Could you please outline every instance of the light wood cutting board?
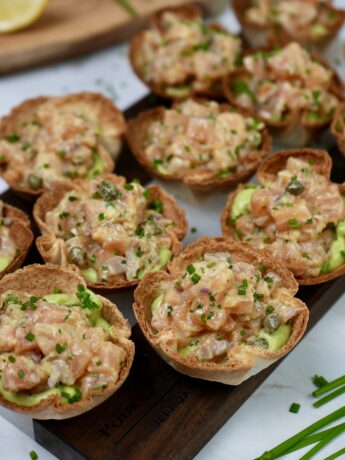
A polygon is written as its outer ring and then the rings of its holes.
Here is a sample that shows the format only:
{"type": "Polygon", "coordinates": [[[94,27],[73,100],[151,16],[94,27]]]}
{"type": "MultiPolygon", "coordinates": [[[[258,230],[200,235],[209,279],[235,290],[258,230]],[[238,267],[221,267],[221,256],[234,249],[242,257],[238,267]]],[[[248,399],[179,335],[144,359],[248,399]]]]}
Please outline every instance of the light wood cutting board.
{"type": "MultiPolygon", "coordinates": [[[[190,3],[192,0],[130,0],[131,4],[139,14],[135,18],[119,5],[116,0],[50,0],[48,7],[41,18],[29,28],[9,35],[0,36],[0,74],[6,73],[63,59],[94,50],[129,38],[141,28],[147,25],[147,15],[160,8],[173,5],[190,3]]],[[[207,14],[216,14],[227,2],[223,0],[199,0],[195,2],[201,6],[207,14]]]]}

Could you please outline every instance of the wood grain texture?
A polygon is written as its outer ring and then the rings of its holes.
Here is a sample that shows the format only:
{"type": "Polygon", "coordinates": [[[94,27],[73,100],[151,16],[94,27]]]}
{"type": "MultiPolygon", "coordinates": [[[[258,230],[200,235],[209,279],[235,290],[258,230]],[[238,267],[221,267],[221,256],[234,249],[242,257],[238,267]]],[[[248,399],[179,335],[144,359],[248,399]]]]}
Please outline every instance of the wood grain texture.
{"type": "MultiPolygon", "coordinates": [[[[172,460],[191,459],[241,406],[278,365],[281,361],[236,387],[231,387],[217,383],[194,379],[178,373],[157,356],[145,340],[138,326],[134,326],[132,337],[136,346],[136,355],[129,378],[118,392],[104,404],[82,416],[59,423],[58,421],[34,421],[35,439],[62,460],[112,460],[116,459],[137,460],[167,459],[172,460]]],[[[318,288],[303,288],[299,294],[311,309],[309,331],[344,291],[345,281],[341,278],[332,283],[323,285],[318,288]]]]}
{"type": "MultiPolygon", "coordinates": [[[[30,27],[21,31],[8,35],[0,36],[0,75],[22,69],[48,63],[92,51],[129,38],[141,29],[147,25],[147,16],[156,10],[161,8],[179,4],[191,3],[191,0],[129,0],[138,13],[138,17],[133,17],[114,0],[50,0],[47,9],[39,20],[30,27]]],[[[219,11],[226,2],[222,0],[196,0],[207,14],[213,14],[219,11]]]]}
{"type": "MultiPolygon", "coordinates": [[[[158,459],[171,460],[192,459],[196,454],[241,406],[282,361],[282,360],[236,387],[191,378],[178,373],[164,362],[153,350],[144,338],[138,326],[134,326],[132,337],[136,346],[136,356],[128,379],[117,393],[103,404],[89,412],[73,419],[62,421],[34,421],[35,436],[37,441],[62,460],[147,460],[158,459]]],[[[308,305],[310,312],[308,331],[313,327],[345,291],[345,279],[343,277],[319,286],[306,286],[301,288],[297,295],[308,305]]],[[[137,177],[145,184],[150,178],[137,162],[126,145],[116,167],[116,172],[130,179],[137,177]]],[[[163,102],[156,97],[151,95],[140,101],[124,113],[128,119],[143,110],[163,102]]],[[[30,213],[33,205],[20,198],[9,190],[1,196],[3,200],[30,213]]],[[[332,179],[341,182],[345,179],[345,166],[336,149],[332,154],[334,162],[332,179]]],[[[40,261],[36,248],[32,247],[26,263],[30,263],[40,261]]]]}

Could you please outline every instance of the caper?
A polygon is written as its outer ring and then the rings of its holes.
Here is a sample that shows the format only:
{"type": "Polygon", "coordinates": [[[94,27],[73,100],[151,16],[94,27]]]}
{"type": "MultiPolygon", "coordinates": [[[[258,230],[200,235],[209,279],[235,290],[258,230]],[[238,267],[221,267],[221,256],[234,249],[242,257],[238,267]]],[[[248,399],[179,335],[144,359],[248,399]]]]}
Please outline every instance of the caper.
{"type": "Polygon", "coordinates": [[[256,338],[249,341],[248,342],[249,345],[252,345],[261,348],[267,349],[268,347],[268,342],[265,338],[261,338],[257,337],[256,338]]]}
{"type": "Polygon", "coordinates": [[[300,181],[296,180],[292,180],[287,186],[285,190],[291,194],[295,196],[302,194],[305,188],[303,184],[300,181]]]}
{"type": "Polygon", "coordinates": [[[80,266],[84,264],[86,259],[86,255],[82,248],[76,246],[71,248],[70,249],[68,253],[68,257],[70,261],[71,262],[75,264],[80,266]]]}
{"type": "Polygon", "coordinates": [[[279,313],[273,313],[267,316],[266,316],[263,323],[265,331],[270,334],[271,334],[277,330],[280,326],[280,317],[279,313]]]}
{"type": "Polygon", "coordinates": [[[30,174],[28,177],[27,181],[29,186],[34,190],[36,190],[42,187],[42,179],[36,175],[34,174],[30,174]]]}
{"type": "Polygon", "coordinates": [[[110,181],[102,181],[97,187],[99,193],[102,198],[106,201],[114,200],[121,197],[121,193],[120,192],[117,188],[115,184],[110,181]]]}

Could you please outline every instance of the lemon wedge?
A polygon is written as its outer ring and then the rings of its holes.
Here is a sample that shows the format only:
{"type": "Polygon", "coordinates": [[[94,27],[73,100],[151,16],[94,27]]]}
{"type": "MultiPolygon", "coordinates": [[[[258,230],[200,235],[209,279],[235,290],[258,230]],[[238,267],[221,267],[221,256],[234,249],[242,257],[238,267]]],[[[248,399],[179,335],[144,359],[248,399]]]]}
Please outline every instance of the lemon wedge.
{"type": "Polygon", "coordinates": [[[49,0],[0,0],[0,33],[6,33],[16,31],[30,25],[40,17],[47,5],[49,0]]]}

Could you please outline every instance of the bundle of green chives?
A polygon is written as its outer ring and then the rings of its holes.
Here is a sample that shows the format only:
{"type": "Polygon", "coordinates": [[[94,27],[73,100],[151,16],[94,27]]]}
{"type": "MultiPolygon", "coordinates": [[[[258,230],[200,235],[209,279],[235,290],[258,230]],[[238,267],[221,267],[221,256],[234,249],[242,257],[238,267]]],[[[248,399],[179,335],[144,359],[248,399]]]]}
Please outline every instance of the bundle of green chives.
{"type": "MultiPolygon", "coordinates": [[[[309,460],[326,445],[345,431],[345,422],[331,428],[321,431],[320,429],[338,419],[345,416],[345,406],[344,406],[306,428],[269,451],[263,453],[257,460],[272,460],[293,452],[313,444],[316,444],[313,448],[300,458],[300,460],[309,460]]],[[[314,403],[313,406],[318,408],[345,392],[345,376],[340,377],[330,382],[329,382],[322,376],[315,375],[312,381],[318,388],[312,393],[313,397],[318,397],[328,393],[328,394],[314,403]]],[[[345,453],[345,448],[330,456],[325,460],[331,460],[336,458],[345,453]]]]}
{"type": "Polygon", "coordinates": [[[304,456],[299,459],[301,460],[309,460],[320,450],[327,444],[337,436],[344,432],[345,432],[345,423],[336,426],[318,433],[314,434],[322,428],[339,419],[345,416],[345,406],[329,414],[288,439],[283,442],[271,450],[265,452],[255,460],[273,460],[314,443],[318,443],[308,452],[304,456]]]}

